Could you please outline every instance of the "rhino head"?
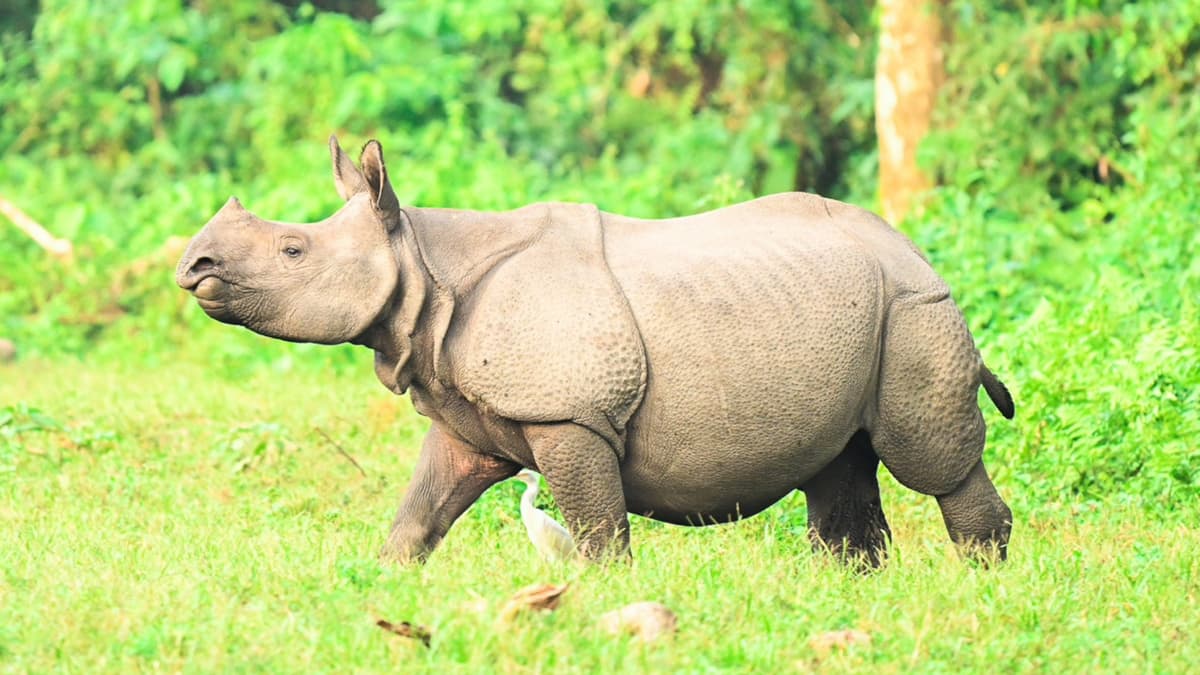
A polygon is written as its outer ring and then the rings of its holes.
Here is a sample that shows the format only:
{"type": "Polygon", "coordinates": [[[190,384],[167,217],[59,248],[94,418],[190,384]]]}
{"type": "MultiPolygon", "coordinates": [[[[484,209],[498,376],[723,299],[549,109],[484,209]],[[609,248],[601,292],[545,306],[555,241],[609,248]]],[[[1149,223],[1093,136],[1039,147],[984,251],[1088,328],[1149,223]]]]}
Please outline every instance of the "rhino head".
{"type": "Polygon", "coordinates": [[[176,269],[177,285],[192,293],[203,310],[213,319],[247,328],[259,334],[291,341],[333,344],[349,341],[363,334],[385,310],[398,286],[398,265],[392,237],[405,218],[388,179],[379,142],[371,140],[363,149],[358,170],[333,137],[329,138],[336,189],[346,204],[329,218],[314,224],[292,224],[258,219],[232,197],[190,242],[176,269]]]}

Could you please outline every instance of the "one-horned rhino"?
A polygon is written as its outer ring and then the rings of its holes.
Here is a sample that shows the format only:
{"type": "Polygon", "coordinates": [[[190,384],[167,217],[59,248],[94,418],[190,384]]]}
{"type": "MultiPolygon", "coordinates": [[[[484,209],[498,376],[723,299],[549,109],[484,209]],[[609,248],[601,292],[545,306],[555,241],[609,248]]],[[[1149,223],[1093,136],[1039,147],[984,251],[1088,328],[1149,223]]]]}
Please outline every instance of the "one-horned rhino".
{"type": "Polygon", "coordinates": [[[177,280],[214,319],[287,341],[358,344],[373,349],[377,378],[395,394],[410,392],[415,409],[432,420],[415,472],[382,552],[387,559],[423,559],[486,488],[528,467],[544,474],[582,553],[590,557],[628,550],[628,512],[676,524],[707,525],[756,514],[797,488],[805,493],[812,544],[877,565],[890,537],[876,480],[879,461],[906,487],[936,497],[951,538],[971,552],[1005,556],[1012,516],[984,468],[985,425],[976,394],[981,384],[1005,417],[1013,415],[1012,397],[985,365],[946,284],[907,238],[868,211],[808,193],[778,194],[688,217],[649,221],[607,213],[590,204],[539,203],[503,213],[401,206],[390,183],[378,141],[366,144],[357,168],[331,137],[334,179],[345,206],[320,223],[300,225],[262,220],[231,199],[192,240],[178,265],[177,280]]]}

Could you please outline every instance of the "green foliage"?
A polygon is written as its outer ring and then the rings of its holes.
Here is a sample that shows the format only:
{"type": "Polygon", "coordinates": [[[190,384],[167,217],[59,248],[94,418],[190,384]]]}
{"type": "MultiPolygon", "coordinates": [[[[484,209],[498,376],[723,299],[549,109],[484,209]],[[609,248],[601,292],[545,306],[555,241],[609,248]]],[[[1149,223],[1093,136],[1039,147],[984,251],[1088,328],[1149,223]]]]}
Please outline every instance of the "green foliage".
{"type": "Polygon", "coordinates": [[[1017,426],[993,424],[991,445],[1003,453],[989,464],[1005,478],[1049,500],[1105,500],[1117,493],[1148,501],[1150,508],[1174,508],[1200,495],[1195,442],[1200,426],[1196,392],[1200,390],[1200,368],[1194,337],[1200,327],[1200,236],[1192,216],[1200,207],[1194,174],[1200,155],[1197,144],[1181,141],[1200,134],[1200,99],[1190,93],[1200,82],[1200,7],[1194,3],[1123,3],[1095,0],[1068,4],[1029,3],[1009,11],[981,8],[977,2],[951,2],[954,36],[947,49],[949,75],[934,133],[922,147],[922,160],[942,181],[924,218],[908,223],[909,230],[950,283],[974,328],[984,354],[1013,386],[1018,408],[1017,426]]]}
{"type": "MultiPolygon", "coordinates": [[[[190,3],[145,1],[121,4],[45,2],[37,14],[19,6],[0,34],[0,191],[81,248],[79,264],[69,271],[52,264],[13,228],[1,227],[0,332],[20,339],[27,353],[91,353],[105,335],[123,343],[135,334],[167,345],[201,324],[165,282],[171,255],[155,255],[168,235],[188,235],[234,191],[257,212],[290,220],[318,219],[338,205],[323,167],[323,137],[335,130],[352,143],[374,135],[384,140],[402,200],[422,204],[506,208],[542,198],[593,200],[605,208],[646,216],[683,214],[763,192],[807,188],[869,204],[873,188],[872,75],[874,28],[867,3],[677,2],[498,0],[491,2],[332,2],[352,15],[315,9],[311,4],[218,0],[190,3]],[[139,260],[142,274],[121,274],[139,260]]],[[[948,5],[947,81],[936,131],[923,149],[924,160],[955,200],[964,198],[1016,238],[1031,219],[1057,223],[1063,210],[1088,209],[1087,217],[1111,217],[1094,207],[1124,189],[1164,181],[1186,181],[1198,158],[1192,138],[1200,125],[1200,99],[1187,95],[1197,85],[1200,11],[1192,3],[1085,1],[991,6],[960,0],[948,5]]]]}
{"type": "Polygon", "coordinates": [[[15,404],[0,407],[0,474],[16,471],[16,467],[25,456],[33,454],[40,457],[51,466],[60,467],[80,451],[101,452],[108,450],[117,439],[111,431],[95,428],[93,424],[84,423],[68,428],[56,418],[23,401],[19,401],[15,404]]]}
{"type": "Polygon", "coordinates": [[[214,448],[214,455],[219,458],[219,463],[228,463],[234,473],[261,467],[274,465],[284,454],[295,450],[295,444],[288,439],[284,431],[278,424],[260,422],[233,429],[223,438],[218,441],[214,448]]]}
{"type": "MultiPolygon", "coordinates": [[[[206,323],[168,282],[173,249],[162,248],[169,235],[187,236],[235,191],[255,211],[281,219],[316,220],[338,206],[325,169],[324,138],[333,130],[353,144],[373,135],[383,139],[401,198],[416,204],[508,208],[542,198],[594,201],[609,209],[650,216],[686,213],[793,186],[868,192],[869,175],[839,170],[870,149],[870,17],[861,9],[842,16],[825,4],[687,3],[677,5],[589,2],[553,3],[519,0],[485,3],[386,2],[370,20],[299,6],[231,0],[186,4],[147,1],[123,4],[46,2],[29,32],[10,30],[0,40],[0,151],[4,157],[0,191],[80,251],[71,269],[48,260],[15,229],[0,226],[0,333],[20,342],[24,354],[94,354],[178,345],[206,323]],[[793,40],[798,25],[812,35],[808,42],[793,40]]],[[[199,347],[234,368],[280,359],[274,348],[223,336],[199,347]]],[[[346,360],[334,350],[322,362],[346,360]]]]}
{"type": "Polygon", "coordinates": [[[1191,170],[1200,158],[1196,144],[1177,141],[1194,136],[1200,128],[1200,100],[1192,94],[1200,83],[1200,5],[1188,2],[1131,3],[1109,0],[1063,3],[1029,3],[1014,11],[987,10],[972,0],[951,1],[954,36],[947,49],[947,79],[934,135],[922,148],[922,158],[946,186],[973,194],[986,194],[1017,214],[1038,214],[1051,209],[1071,209],[1109,193],[1113,186],[1140,185],[1155,178],[1144,174],[1147,157],[1155,157],[1153,164],[1169,170],[1191,170]]]}
{"type": "Polygon", "coordinates": [[[692,212],[775,190],[811,189],[869,205],[873,194],[872,70],[876,35],[870,3],[586,0],[261,2],[248,0],[81,2],[12,2],[0,17],[0,193],[78,247],[72,266],[51,262],[17,230],[0,221],[0,335],[18,343],[23,361],[0,367],[0,663],[12,670],[583,670],[587,671],[988,670],[1185,670],[1196,662],[1197,500],[1200,495],[1200,309],[1200,190],[1193,175],[1200,162],[1200,6],[1193,2],[949,2],[943,104],[921,160],[941,183],[924,215],[903,224],[955,290],[989,363],[1013,389],[1019,417],[1009,424],[991,412],[989,467],[1016,514],[1012,562],[1000,571],[969,570],[950,555],[934,504],[884,479],[884,498],[898,544],[888,569],[864,579],[809,555],[800,497],[736,527],[687,530],[634,519],[635,565],[567,572],[537,562],[515,516],[519,485],[498,485],[465,516],[426,568],[382,567],[373,559],[426,424],[372,381],[366,355],[354,349],[280,344],[210,322],[170,281],[178,247],[168,237],[190,235],[233,192],[264,217],[312,221],[336,209],[323,142],[331,131],[350,144],[382,138],[401,200],[419,204],[503,209],[543,198],[595,201],[606,209],[653,217],[692,212]],[[595,630],[596,614],[645,598],[664,601],[681,614],[680,636],[652,650],[595,630]],[[493,617],[503,599],[525,584],[570,576],[574,583],[561,611],[498,629],[493,617]],[[823,630],[864,629],[873,643],[823,656],[807,642],[823,630]],[[407,644],[372,625],[379,616],[431,625],[432,649],[407,644]]]}

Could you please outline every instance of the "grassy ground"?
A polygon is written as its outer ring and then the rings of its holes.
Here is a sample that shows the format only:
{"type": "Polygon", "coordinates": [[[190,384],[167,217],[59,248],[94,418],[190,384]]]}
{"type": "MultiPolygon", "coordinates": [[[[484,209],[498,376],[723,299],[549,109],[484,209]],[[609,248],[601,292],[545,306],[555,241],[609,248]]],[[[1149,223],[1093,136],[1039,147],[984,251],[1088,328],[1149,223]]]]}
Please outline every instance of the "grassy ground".
{"type": "Polygon", "coordinates": [[[0,368],[0,669],[37,672],[224,671],[650,672],[663,670],[957,672],[1185,672],[1200,662],[1200,534],[1194,526],[1200,506],[1146,511],[1117,495],[1105,502],[1035,504],[998,479],[1017,514],[1011,561],[998,570],[977,569],[960,561],[946,541],[935,503],[885,480],[884,503],[896,534],[892,560],[880,573],[861,577],[809,552],[799,495],[738,526],[686,529],[633,520],[634,563],[603,568],[552,567],[537,559],[517,519],[518,484],[496,486],[460,521],[426,567],[382,567],[374,558],[411,469],[424,425],[407,404],[375,384],[365,355],[361,372],[336,378],[307,371],[260,373],[240,381],[215,378],[198,362],[146,370],[113,364],[21,362],[0,368]],[[668,642],[646,645],[598,630],[599,614],[637,600],[659,600],[679,613],[680,632],[668,642]],[[496,623],[503,601],[529,583],[572,581],[558,612],[496,623]],[[431,647],[386,633],[373,625],[377,618],[425,624],[433,633],[431,647]],[[864,631],[871,640],[846,649],[821,650],[812,639],[840,628],[864,631]]]}

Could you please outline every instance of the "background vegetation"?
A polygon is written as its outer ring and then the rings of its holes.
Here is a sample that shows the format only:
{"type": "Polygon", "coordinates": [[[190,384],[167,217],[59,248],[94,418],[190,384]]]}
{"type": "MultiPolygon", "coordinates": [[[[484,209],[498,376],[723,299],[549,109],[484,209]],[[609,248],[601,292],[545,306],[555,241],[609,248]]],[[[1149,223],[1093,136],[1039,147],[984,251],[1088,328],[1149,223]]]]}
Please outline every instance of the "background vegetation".
{"type": "Polygon", "coordinates": [[[950,283],[989,362],[1015,391],[1018,421],[993,423],[988,464],[1018,516],[1012,567],[989,575],[944,561],[937,515],[922,499],[894,489],[885,495],[905,557],[871,580],[854,579],[806,555],[802,498],[735,528],[693,532],[637,521],[635,572],[583,571],[581,602],[557,623],[521,625],[511,645],[434,594],[464,602],[477,592],[493,599],[550,570],[534,564],[513,521],[516,489],[495,489],[462,522],[425,571],[379,569],[370,557],[410,469],[422,422],[371,381],[367,355],[352,349],[279,344],[211,322],[170,281],[179,240],[195,232],[231,193],[266,218],[315,221],[337,208],[324,142],[335,131],[346,145],[381,138],[401,201],[422,205],[503,209],[542,199],[593,201],[608,210],[650,217],[683,214],[773,191],[804,188],[871,207],[876,177],[872,81],[877,28],[874,3],[806,0],[788,2],[576,0],[265,2],[247,1],[8,2],[0,16],[0,193],[77,247],[70,265],[51,259],[7,222],[0,222],[0,335],[17,344],[19,359],[0,368],[0,654],[17,669],[254,664],[267,668],[386,667],[387,659],[549,669],[579,649],[582,667],[781,667],[821,665],[804,638],[820,628],[866,627],[877,636],[871,648],[834,657],[833,667],[985,667],[1010,654],[1015,671],[1062,665],[1181,670],[1198,656],[1178,628],[1199,623],[1196,520],[1200,495],[1200,315],[1200,183],[1200,5],[1188,2],[989,2],[953,0],[945,6],[947,81],[921,161],[938,184],[924,213],[901,224],[950,283]],[[585,636],[591,608],[655,591],[692,614],[677,648],[653,653],[585,636]],[[426,617],[447,638],[427,653],[394,652],[355,611],[426,617]],[[322,427],[369,468],[359,479],[312,429],[322,427]]]}

